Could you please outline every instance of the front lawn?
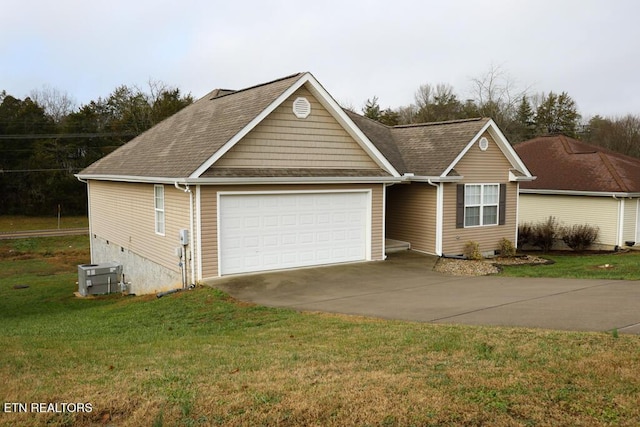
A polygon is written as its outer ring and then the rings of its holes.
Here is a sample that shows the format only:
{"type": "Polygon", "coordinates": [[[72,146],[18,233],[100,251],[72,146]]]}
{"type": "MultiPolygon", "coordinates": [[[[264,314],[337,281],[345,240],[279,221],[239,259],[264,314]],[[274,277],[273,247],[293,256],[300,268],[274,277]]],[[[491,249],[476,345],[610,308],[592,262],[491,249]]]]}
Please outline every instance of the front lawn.
{"type": "Polygon", "coordinates": [[[4,404],[0,425],[52,425],[65,426],[112,425],[124,426],[225,425],[337,426],[352,425],[406,426],[411,425],[483,425],[502,426],[611,425],[634,426],[640,424],[640,375],[640,337],[614,334],[566,332],[513,328],[436,325],[274,309],[237,302],[221,292],[204,287],[163,297],[111,295],[89,299],[75,298],[76,264],[88,262],[87,236],[33,239],[19,248],[4,246],[0,256],[0,399],[4,404]],[[15,413],[7,403],[75,403],[91,404],[92,412],[15,413]]]}
{"type": "Polygon", "coordinates": [[[535,265],[504,266],[501,275],[515,277],[550,277],[565,278],[598,279],[640,280],[640,251],[631,251],[618,253],[592,254],[576,254],[572,252],[556,252],[548,254],[536,254],[554,262],[553,264],[535,265]]]}

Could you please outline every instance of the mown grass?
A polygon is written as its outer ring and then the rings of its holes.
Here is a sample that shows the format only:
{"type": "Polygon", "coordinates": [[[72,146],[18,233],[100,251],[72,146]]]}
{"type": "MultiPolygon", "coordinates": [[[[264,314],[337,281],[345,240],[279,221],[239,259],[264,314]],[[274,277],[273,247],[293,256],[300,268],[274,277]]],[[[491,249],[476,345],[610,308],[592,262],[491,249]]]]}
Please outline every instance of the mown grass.
{"type": "Polygon", "coordinates": [[[515,277],[552,277],[563,278],[640,280],[640,251],[597,254],[591,254],[587,253],[577,254],[571,252],[546,254],[540,255],[554,262],[553,264],[539,265],[504,266],[501,275],[515,277]]]}
{"type": "MultiPolygon", "coordinates": [[[[43,216],[34,217],[10,215],[2,215],[0,218],[0,232],[24,231],[31,230],[58,229],[58,219],[56,215],[41,217],[43,216]]],[[[88,218],[85,216],[62,216],[60,220],[60,228],[75,228],[88,227],[88,218]]]]}
{"type": "Polygon", "coordinates": [[[32,257],[5,252],[0,259],[0,401],[5,402],[91,402],[92,413],[0,413],[0,425],[56,425],[60,426],[109,425],[127,426],[150,425],[318,425],[399,425],[495,425],[639,425],[640,337],[614,334],[562,332],[525,329],[435,325],[273,309],[240,303],[213,289],[203,287],[160,298],[113,295],[89,299],[75,299],[76,264],[88,261],[85,235],[84,249],[67,240],[51,243],[61,238],[34,239],[32,257]]]}

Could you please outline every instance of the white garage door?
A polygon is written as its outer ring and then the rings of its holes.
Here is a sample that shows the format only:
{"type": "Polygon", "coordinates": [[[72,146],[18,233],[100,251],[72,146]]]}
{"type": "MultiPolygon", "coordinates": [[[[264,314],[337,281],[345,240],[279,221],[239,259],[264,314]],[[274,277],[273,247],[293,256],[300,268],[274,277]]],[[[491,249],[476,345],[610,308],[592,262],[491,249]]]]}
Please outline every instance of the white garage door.
{"type": "Polygon", "coordinates": [[[370,196],[369,192],[341,192],[334,193],[232,194],[221,194],[219,202],[219,231],[220,271],[222,275],[364,260],[367,259],[367,247],[369,228],[370,196]]]}

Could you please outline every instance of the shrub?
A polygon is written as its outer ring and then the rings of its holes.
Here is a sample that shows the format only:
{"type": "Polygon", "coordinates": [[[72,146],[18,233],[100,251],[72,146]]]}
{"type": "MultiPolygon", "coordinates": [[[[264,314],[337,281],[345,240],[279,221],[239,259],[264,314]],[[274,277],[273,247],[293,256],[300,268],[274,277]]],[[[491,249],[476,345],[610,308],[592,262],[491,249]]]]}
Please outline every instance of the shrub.
{"type": "Polygon", "coordinates": [[[579,225],[575,225],[563,227],[561,233],[561,237],[567,246],[576,251],[582,251],[586,249],[596,242],[599,236],[599,228],[588,224],[583,224],[579,225]]]}
{"type": "Polygon", "coordinates": [[[504,257],[511,257],[515,256],[516,252],[516,248],[515,247],[511,241],[505,238],[502,238],[499,243],[499,247],[500,255],[504,257]]]}
{"type": "Polygon", "coordinates": [[[518,238],[517,242],[518,248],[522,248],[525,244],[529,243],[531,244],[533,233],[533,226],[529,223],[525,223],[518,226],[518,238]]]}
{"type": "Polygon", "coordinates": [[[552,247],[559,233],[559,225],[555,217],[551,216],[545,221],[539,222],[532,227],[532,235],[529,243],[540,248],[544,252],[548,252],[552,247]]]}
{"type": "Polygon", "coordinates": [[[463,253],[467,259],[475,260],[479,260],[483,259],[482,253],[480,251],[479,247],[479,243],[474,241],[470,241],[465,244],[463,251],[463,253]]]}

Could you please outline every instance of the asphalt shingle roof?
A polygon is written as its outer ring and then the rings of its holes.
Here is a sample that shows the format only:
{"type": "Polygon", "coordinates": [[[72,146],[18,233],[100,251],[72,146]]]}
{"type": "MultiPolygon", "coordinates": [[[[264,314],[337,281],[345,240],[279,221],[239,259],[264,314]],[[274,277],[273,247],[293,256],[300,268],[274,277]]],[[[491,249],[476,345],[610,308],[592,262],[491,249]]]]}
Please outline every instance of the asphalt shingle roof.
{"type": "Polygon", "coordinates": [[[515,145],[514,149],[527,166],[531,173],[538,178],[534,181],[521,183],[521,188],[528,189],[561,190],[599,192],[640,192],[640,159],[627,156],[593,145],[588,144],[562,135],[552,135],[535,138],[515,145]]]}
{"type": "MultiPolygon", "coordinates": [[[[217,89],[132,140],[80,172],[79,176],[94,175],[172,178],[187,178],[297,81],[303,75],[299,73],[287,77],[238,91],[217,89]]],[[[479,131],[485,126],[489,119],[472,119],[403,126],[389,127],[347,110],[347,114],[400,174],[412,173],[418,176],[440,176],[479,131]]],[[[278,170],[253,169],[246,171],[227,170],[215,172],[210,168],[202,177],[295,176],[347,176],[362,175],[362,171],[357,172],[341,170],[315,171],[294,169],[278,170]]],[[[368,175],[375,176],[386,174],[376,172],[368,175]]]]}
{"type": "Polygon", "coordinates": [[[228,141],[264,110],[299,78],[302,74],[296,74],[278,80],[238,91],[221,90],[217,89],[133,139],[126,144],[83,170],[79,175],[118,175],[148,177],[185,178],[192,173],[228,141]]]}
{"type": "Polygon", "coordinates": [[[440,176],[452,163],[459,154],[487,123],[491,119],[485,118],[480,118],[429,123],[412,125],[389,127],[352,112],[347,112],[351,118],[356,124],[400,173],[413,173],[418,176],[440,176]]]}

